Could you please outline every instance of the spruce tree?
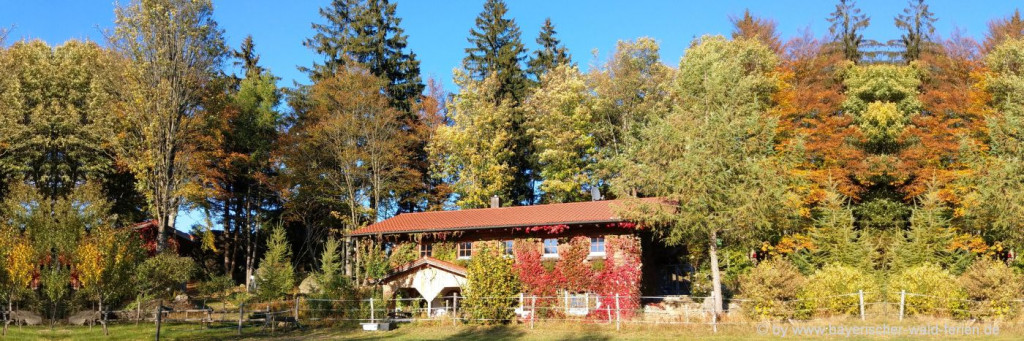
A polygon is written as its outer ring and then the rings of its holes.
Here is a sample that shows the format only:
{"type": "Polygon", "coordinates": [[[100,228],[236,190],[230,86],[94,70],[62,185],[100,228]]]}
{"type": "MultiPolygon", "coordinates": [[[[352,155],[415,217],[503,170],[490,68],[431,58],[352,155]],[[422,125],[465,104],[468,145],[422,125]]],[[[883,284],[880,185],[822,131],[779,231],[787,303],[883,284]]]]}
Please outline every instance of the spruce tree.
{"type": "Polygon", "coordinates": [[[521,35],[520,30],[514,19],[506,18],[507,8],[503,0],[488,0],[484,5],[484,9],[476,19],[476,27],[470,31],[471,36],[467,40],[473,45],[465,50],[467,55],[462,62],[471,80],[483,83],[490,78],[494,78],[494,94],[490,97],[493,105],[506,108],[507,129],[502,133],[513,138],[510,145],[513,158],[508,165],[514,172],[509,194],[508,202],[529,205],[535,201],[534,186],[535,175],[533,168],[531,142],[525,129],[525,117],[522,106],[530,82],[521,66],[526,57],[526,51],[520,39],[521,35]]]}
{"type": "Polygon", "coordinates": [[[334,0],[329,6],[320,9],[320,14],[328,22],[324,24],[313,24],[313,29],[317,32],[315,36],[306,40],[303,44],[325,58],[323,64],[314,64],[313,69],[299,68],[310,72],[314,80],[330,77],[342,66],[351,61],[362,64],[371,74],[389,80],[385,90],[394,107],[407,111],[411,108],[409,100],[416,100],[425,88],[420,76],[419,63],[415,54],[407,49],[407,36],[400,26],[401,19],[396,16],[396,5],[386,0],[334,0]]]}
{"type": "Polygon", "coordinates": [[[528,63],[527,73],[532,77],[534,81],[539,83],[542,75],[560,65],[571,63],[571,56],[568,51],[556,36],[555,28],[550,18],[547,18],[536,41],[540,45],[540,49],[534,52],[534,56],[528,63]]]}
{"type": "Polygon", "coordinates": [[[866,15],[862,14],[860,9],[856,7],[855,1],[849,0],[840,0],[836,7],[836,9],[827,20],[831,25],[829,30],[834,43],[839,51],[841,51],[845,59],[852,61],[859,61],[862,56],[861,48],[863,44],[868,43],[864,39],[861,31],[869,26],[869,19],[866,15]]]}
{"type": "Polygon", "coordinates": [[[930,41],[935,29],[933,24],[937,19],[933,17],[933,13],[929,11],[928,6],[923,0],[910,0],[908,7],[903,10],[903,14],[899,15],[894,19],[896,27],[904,31],[900,39],[897,43],[904,48],[903,59],[908,62],[919,58],[925,45],[930,41]]]}
{"type": "Polygon", "coordinates": [[[257,294],[261,299],[268,300],[272,300],[277,299],[289,293],[294,288],[294,269],[291,263],[291,249],[282,226],[279,226],[272,229],[270,236],[267,241],[267,249],[256,276],[257,294]]]}
{"type": "Polygon", "coordinates": [[[472,46],[464,50],[467,54],[463,61],[464,66],[474,80],[482,81],[493,74],[499,78],[501,99],[510,98],[517,104],[522,101],[525,96],[528,80],[521,64],[526,58],[526,49],[522,43],[520,30],[514,19],[506,18],[507,8],[503,0],[488,0],[484,5],[484,9],[476,19],[476,27],[470,31],[471,36],[468,40],[472,46]]]}

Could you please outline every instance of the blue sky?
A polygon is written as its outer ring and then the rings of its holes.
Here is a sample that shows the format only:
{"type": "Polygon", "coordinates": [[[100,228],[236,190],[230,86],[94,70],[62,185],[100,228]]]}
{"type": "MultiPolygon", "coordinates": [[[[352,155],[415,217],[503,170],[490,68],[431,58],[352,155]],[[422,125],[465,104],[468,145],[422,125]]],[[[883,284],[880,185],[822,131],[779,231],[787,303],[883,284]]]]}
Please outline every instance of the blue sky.
{"type": "MultiPolygon", "coordinates": [[[[526,46],[532,50],[537,33],[546,16],[553,20],[560,38],[569,49],[577,63],[585,69],[605,59],[618,41],[647,36],[660,41],[663,62],[676,66],[690,40],[705,34],[728,34],[731,29],[729,17],[741,15],[747,7],[756,15],[775,20],[784,39],[798,35],[802,29],[810,28],[818,37],[828,32],[827,15],[834,10],[835,1],[799,1],[793,0],[759,1],[720,0],[706,1],[637,0],[623,1],[594,0],[507,0],[510,15],[520,26],[526,46]]],[[[299,65],[307,66],[320,59],[300,44],[306,38],[312,36],[311,22],[320,22],[318,9],[330,1],[214,0],[215,15],[231,47],[237,47],[246,35],[252,34],[263,65],[282,78],[281,86],[290,86],[293,81],[308,82],[307,76],[295,69],[299,65]]],[[[448,91],[456,91],[451,84],[452,69],[459,66],[469,44],[466,39],[484,0],[428,1],[424,0],[396,1],[398,14],[409,37],[409,46],[419,57],[424,78],[432,77],[442,82],[448,91]]],[[[13,28],[8,37],[8,42],[24,39],[41,39],[55,45],[70,39],[88,39],[103,42],[103,29],[112,28],[114,2],[110,0],[58,0],[42,1],[0,0],[0,26],[13,28]]],[[[956,26],[968,36],[982,38],[987,30],[987,21],[1011,14],[1017,5],[1014,1],[962,1],[926,1],[939,20],[936,24],[937,33],[946,37],[956,26]]],[[[897,38],[900,34],[893,25],[893,19],[906,5],[905,1],[861,0],[857,4],[871,19],[871,26],[864,32],[867,38],[883,41],[897,38]]],[[[183,217],[179,228],[187,229],[194,218],[183,217]]]]}

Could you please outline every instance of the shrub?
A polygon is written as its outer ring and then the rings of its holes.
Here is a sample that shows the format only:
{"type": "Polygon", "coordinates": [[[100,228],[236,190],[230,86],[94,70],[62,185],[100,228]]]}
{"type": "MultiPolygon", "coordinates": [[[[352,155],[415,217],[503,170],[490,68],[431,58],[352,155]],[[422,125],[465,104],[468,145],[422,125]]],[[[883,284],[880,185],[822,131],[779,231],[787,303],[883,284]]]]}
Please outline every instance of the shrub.
{"type": "Polygon", "coordinates": [[[888,292],[887,299],[891,302],[900,302],[900,290],[905,290],[907,294],[905,298],[905,311],[906,315],[927,314],[939,314],[949,316],[962,316],[965,311],[964,299],[966,295],[963,289],[949,272],[934,264],[926,263],[905,270],[892,278],[890,287],[894,289],[888,292]]]}
{"type": "Polygon", "coordinates": [[[980,259],[970,266],[959,278],[959,282],[965,290],[967,298],[979,301],[971,310],[972,315],[979,317],[1011,318],[1017,315],[1019,309],[1014,308],[1013,303],[1024,290],[1024,278],[1002,262],[989,259],[980,259]]]}
{"type": "Polygon", "coordinates": [[[136,272],[136,279],[139,286],[139,291],[144,293],[166,298],[173,297],[175,293],[183,289],[185,283],[192,277],[196,270],[196,266],[193,260],[187,257],[182,257],[168,253],[161,253],[146,260],[139,265],[136,272]]]}
{"type": "Polygon", "coordinates": [[[740,276],[740,289],[745,300],[741,303],[745,312],[751,317],[763,319],[792,317],[794,311],[792,306],[786,306],[786,301],[791,301],[795,299],[806,281],[804,277],[795,266],[783,260],[761,262],[748,273],[740,276]]]}
{"type": "Polygon", "coordinates": [[[513,261],[501,255],[500,252],[487,243],[482,243],[481,247],[474,255],[468,267],[468,286],[466,290],[465,311],[474,319],[486,324],[508,321],[515,317],[514,309],[518,304],[517,296],[521,286],[513,268],[513,261]]]}
{"type": "Polygon", "coordinates": [[[861,270],[848,266],[830,263],[809,277],[803,289],[798,293],[798,298],[801,302],[797,316],[804,318],[819,315],[847,315],[859,313],[859,299],[857,294],[859,290],[865,290],[865,300],[869,300],[876,295],[869,290],[875,287],[873,280],[861,270]]]}

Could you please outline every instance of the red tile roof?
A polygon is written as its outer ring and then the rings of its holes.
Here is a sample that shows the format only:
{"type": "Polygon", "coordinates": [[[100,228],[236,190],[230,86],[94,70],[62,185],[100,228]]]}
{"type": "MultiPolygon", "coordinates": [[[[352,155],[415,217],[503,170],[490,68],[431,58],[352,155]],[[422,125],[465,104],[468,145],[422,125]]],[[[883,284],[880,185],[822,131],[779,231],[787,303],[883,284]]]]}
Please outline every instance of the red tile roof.
{"type": "MultiPolygon", "coordinates": [[[[615,223],[624,221],[615,214],[615,209],[626,202],[621,200],[605,200],[599,201],[509,207],[411,213],[405,213],[353,231],[348,235],[355,236],[469,230],[517,227],[523,227],[593,223],[615,223]]],[[[641,199],[649,202],[658,200],[657,198],[641,199]]]]}
{"type": "Polygon", "coordinates": [[[405,265],[395,270],[380,280],[381,282],[385,282],[399,275],[403,274],[420,267],[429,265],[430,266],[444,270],[463,277],[467,276],[468,271],[465,267],[452,263],[440,260],[432,257],[426,256],[405,265]]]}

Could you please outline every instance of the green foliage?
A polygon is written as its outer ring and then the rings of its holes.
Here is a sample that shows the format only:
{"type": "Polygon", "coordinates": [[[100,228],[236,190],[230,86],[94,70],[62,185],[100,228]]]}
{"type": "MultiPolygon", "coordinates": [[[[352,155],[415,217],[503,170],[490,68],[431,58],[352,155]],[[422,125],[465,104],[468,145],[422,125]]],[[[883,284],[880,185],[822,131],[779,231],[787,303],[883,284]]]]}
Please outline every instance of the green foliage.
{"type": "Polygon", "coordinates": [[[798,312],[798,317],[807,318],[815,316],[852,315],[859,313],[859,301],[858,292],[863,289],[866,301],[873,301],[877,296],[877,287],[873,279],[863,271],[852,267],[836,264],[829,264],[809,277],[803,288],[796,297],[802,302],[798,312]]]}
{"type": "Polygon", "coordinates": [[[295,279],[294,268],[291,262],[291,247],[287,240],[284,227],[278,226],[271,229],[269,238],[267,240],[267,249],[256,273],[256,280],[257,296],[264,300],[276,300],[292,292],[295,286],[295,279]]]}
{"type": "Polygon", "coordinates": [[[471,78],[477,81],[481,81],[494,76],[497,83],[501,85],[495,97],[501,100],[509,100],[517,104],[524,99],[528,85],[528,81],[521,64],[526,58],[526,50],[522,43],[520,30],[514,19],[506,18],[508,10],[504,0],[487,0],[482,11],[475,20],[475,27],[471,29],[469,41],[472,46],[466,49],[467,56],[463,60],[463,66],[471,78]]]}
{"type": "MultiPolygon", "coordinates": [[[[419,258],[418,244],[411,242],[403,242],[392,246],[391,253],[389,257],[389,265],[391,269],[394,269],[412,262],[419,258]]],[[[436,252],[435,248],[434,252],[436,252]]]]}
{"type": "Polygon", "coordinates": [[[906,292],[904,312],[908,315],[921,315],[961,317],[966,316],[966,302],[967,294],[964,289],[950,273],[937,265],[929,263],[925,263],[905,270],[892,278],[887,295],[887,301],[899,302],[901,289],[906,292]]]}
{"type": "Polygon", "coordinates": [[[438,242],[433,244],[432,249],[432,254],[434,258],[445,261],[455,261],[457,258],[457,248],[455,242],[438,242]]]}
{"type": "Polygon", "coordinates": [[[796,299],[797,295],[801,290],[806,280],[796,267],[785,261],[777,260],[775,261],[765,261],[759,264],[748,273],[740,276],[739,286],[743,300],[742,304],[745,312],[751,317],[761,319],[768,319],[792,317],[795,312],[792,300],[796,299]]]}
{"type": "Polygon", "coordinates": [[[330,77],[344,67],[356,63],[363,65],[373,75],[387,80],[388,84],[384,87],[387,97],[391,100],[394,107],[404,110],[410,109],[410,102],[416,99],[425,88],[420,76],[419,62],[413,52],[408,51],[407,44],[408,37],[400,25],[401,19],[396,16],[397,5],[384,0],[334,0],[327,6],[320,9],[320,15],[327,22],[312,24],[316,35],[305,40],[302,44],[324,58],[323,64],[315,63],[312,69],[299,68],[310,73],[314,80],[330,77]]]}
{"type": "Polygon", "coordinates": [[[193,277],[197,269],[195,263],[191,258],[178,256],[167,253],[160,253],[142,262],[135,271],[135,279],[139,291],[147,295],[151,295],[163,298],[173,298],[174,294],[183,290],[185,283],[193,277]]]}
{"type": "Polygon", "coordinates": [[[562,45],[559,39],[555,37],[556,33],[555,28],[550,18],[546,18],[536,42],[541,47],[534,52],[534,56],[529,60],[526,72],[533,77],[535,81],[539,82],[545,74],[559,66],[572,64],[571,57],[564,45],[562,45]]]}
{"type": "Polygon", "coordinates": [[[1017,316],[1020,312],[1020,305],[1019,298],[1024,289],[1024,276],[1017,273],[1003,262],[987,259],[982,259],[977,261],[966,270],[959,278],[959,283],[965,289],[967,298],[978,301],[971,305],[971,315],[977,317],[988,317],[1002,319],[1008,319],[1017,316]]]}
{"type": "Polygon", "coordinates": [[[820,267],[829,264],[838,264],[860,268],[865,268],[869,267],[867,256],[868,250],[859,243],[860,232],[855,229],[855,218],[852,210],[847,203],[847,199],[835,191],[827,191],[825,198],[815,211],[815,226],[809,230],[808,234],[816,248],[813,254],[813,262],[820,267]]]}
{"type": "Polygon", "coordinates": [[[520,283],[513,268],[513,260],[501,255],[499,251],[490,245],[482,243],[470,262],[468,268],[468,285],[465,289],[465,310],[472,319],[479,320],[486,324],[502,323],[512,320],[515,315],[514,309],[518,304],[517,296],[520,292],[520,283]]]}
{"type": "Polygon", "coordinates": [[[854,61],[858,61],[862,58],[861,45],[865,43],[863,36],[861,32],[868,27],[870,20],[866,15],[862,14],[860,9],[856,7],[855,1],[851,0],[840,0],[836,6],[836,10],[832,12],[827,20],[830,24],[829,32],[833,43],[842,54],[846,60],[854,61]]]}
{"type": "Polygon", "coordinates": [[[235,287],[235,281],[229,276],[224,275],[222,276],[214,276],[207,280],[199,283],[197,288],[200,295],[213,298],[222,298],[235,287]]]}
{"type": "Polygon", "coordinates": [[[573,202],[585,199],[589,188],[597,185],[599,180],[595,174],[596,168],[596,140],[593,134],[596,124],[593,109],[593,97],[590,93],[583,76],[576,67],[565,64],[556,66],[540,78],[540,86],[535,89],[527,100],[527,133],[531,136],[536,154],[538,170],[542,179],[539,188],[543,193],[543,202],[573,202]]]}

